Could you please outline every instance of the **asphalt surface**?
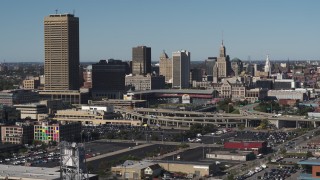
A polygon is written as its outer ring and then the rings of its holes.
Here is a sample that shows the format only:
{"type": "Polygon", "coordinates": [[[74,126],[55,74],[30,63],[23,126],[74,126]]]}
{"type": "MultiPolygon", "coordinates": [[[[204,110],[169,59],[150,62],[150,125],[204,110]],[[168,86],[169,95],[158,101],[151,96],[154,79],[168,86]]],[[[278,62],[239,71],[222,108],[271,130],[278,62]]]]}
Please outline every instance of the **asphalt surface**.
{"type": "MultiPolygon", "coordinates": [[[[92,167],[94,172],[96,172],[101,168],[105,166],[104,164],[107,164],[111,162],[115,162],[118,160],[122,159],[123,157],[127,157],[129,156],[134,157],[140,159],[144,159],[149,153],[159,151],[165,152],[169,152],[174,150],[176,146],[172,145],[165,145],[153,144],[151,145],[143,148],[137,149],[133,149],[127,152],[125,152],[111,156],[106,157],[96,160],[91,161],[87,163],[88,168],[89,167],[92,167]]],[[[119,163],[120,162],[116,163],[119,164],[119,163]]]]}
{"type": "MultiPolygon", "coordinates": [[[[285,167],[293,167],[291,166],[285,165],[281,166],[277,165],[269,165],[267,168],[259,172],[248,178],[245,179],[250,180],[257,180],[259,176],[262,177],[263,177],[266,172],[271,172],[272,169],[283,169],[285,167]]],[[[301,170],[299,170],[295,173],[290,174],[290,177],[286,177],[285,180],[297,180],[301,172],[301,170]]]]}

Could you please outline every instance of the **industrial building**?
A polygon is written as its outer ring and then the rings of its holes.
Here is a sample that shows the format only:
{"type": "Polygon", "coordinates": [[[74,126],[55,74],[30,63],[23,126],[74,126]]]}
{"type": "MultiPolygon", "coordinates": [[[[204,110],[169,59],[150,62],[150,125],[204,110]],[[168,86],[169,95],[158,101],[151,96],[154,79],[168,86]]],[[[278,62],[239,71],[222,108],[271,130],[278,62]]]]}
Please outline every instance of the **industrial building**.
{"type": "Polygon", "coordinates": [[[219,171],[219,167],[213,162],[196,162],[178,161],[156,161],[158,164],[166,170],[170,172],[178,172],[188,174],[193,174],[197,176],[198,177],[208,176],[208,175],[217,173],[219,171]]]}
{"type": "Polygon", "coordinates": [[[248,151],[248,150],[252,151],[256,154],[262,153],[266,153],[268,150],[267,144],[269,144],[265,141],[232,141],[228,142],[225,142],[224,144],[224,148],[227,149],[235,149],[248,151]]]}
{"type": "Polygon", "coordinates": [[[217,159],[224,160],[241,161],[246,161],[254,159],[255,156],[252,151],[236,151],[232,152],[226,151],[216,151],[208,153],[206,155],[207,160],[208,159],[217,159]]]}
{"type": "Polygon", "coordinates": [[[290,99],[299,100],[301,101],[308,100],[308,92],[306,91],[289,90],[269,90],[268,93],[268,97],[271,98],[276,98],[277,100],[284,99],[290,99]]]}

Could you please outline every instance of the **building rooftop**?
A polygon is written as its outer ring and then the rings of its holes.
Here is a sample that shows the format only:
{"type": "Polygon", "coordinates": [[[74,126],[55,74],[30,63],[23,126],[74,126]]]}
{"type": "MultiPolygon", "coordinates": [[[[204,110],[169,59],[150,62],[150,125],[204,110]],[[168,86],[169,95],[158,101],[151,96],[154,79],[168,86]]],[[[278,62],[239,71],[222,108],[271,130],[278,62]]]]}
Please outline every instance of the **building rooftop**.
{"type": "Polygon", "coordinates": [[[49,17],[74,17],[74,15],[72,14],[67,13],[63,14],[50,14],[49,17]]]}
{"type": "Polygon", "coordinates": [[[298,162],[298,164],[303,165],[313,165],[320,166],[320,160],[318,159],[309,159],[307,160],[303,160],[298,162]]]}
{"type": "Polygon", "coordinates": [[[215,161],[200,161],[202,162],[196,161],[177,161],[179,160],[175,161],[161,160],[157,160],[152,162],[159,163],[163,163],[178,164],[183,164],[198,165],[203,165],[203,166],[215,164],[215,161]]]}
{"type": "Polygon", "coordinates": [[[135,169],[143,169],[155,164],[155,162],[149,161],[136,161],[128,160],[126,161],[122,164],[115,167],[116,168],[123,168],[123,167],[135,169]]]}
{"type": "Polygon", "coordinates": [[[156,89],[158,90],[154,90],[138,91],[134,91],[131,93],[136,94],[142,94],[159,93],[164,93],[181,94],[212,94],[214,90],[214,89],[199,90],[197,89],[156,89]]]}
{"type": "MultiPolygon", "coordinates": [[[[58,168],[48,168],[36,167],[20,166],[4,165],[0,164],[0,177],[8,177],[8,179],[18,179],[22,178],[29,179],[39,179],[52,180],[56,180],[60,179],[60,173],[58,168]]],[[[97,175],[89,174],[89,178],[97,175]]]]}
{"type": "Polygon", "coordinates": [[[0,168],[0,177],[7,177],[10,179],[16,177],[14,178],[19,178],[38,179],[42,179],[53,180],[60,179],[60,172],[57,171],[60,169],[50,168],[30,167],[24,166],[20,166],[2,165],[1,163],[0,168]]]}

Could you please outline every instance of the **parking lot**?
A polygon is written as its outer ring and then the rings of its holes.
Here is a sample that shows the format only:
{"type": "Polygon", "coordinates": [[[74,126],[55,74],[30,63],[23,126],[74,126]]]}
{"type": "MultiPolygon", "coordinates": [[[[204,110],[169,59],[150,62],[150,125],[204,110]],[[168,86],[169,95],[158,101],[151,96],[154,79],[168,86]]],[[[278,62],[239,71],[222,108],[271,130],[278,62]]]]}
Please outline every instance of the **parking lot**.
{"type": "Polygon", "coordinates": [[[57,152],[48,152],[44,150],[36,150],[38,151],[33,151],[25,153],[19,154],[12,154],[11,156],[1,160],[0,161],[1,164],[16,165],[28,166],[43,167],[53,167],[59,164],[60,158],[60,152],[56,151],[57,152]]]}
{"type": "Polygon", "coordinates": [[[238,177],[237,180],[245,180],[243,179],[252,180],[262,179],[267,180],[286,180],[284,179],[291,180],[297,180],[300,173],[302,171],[293,166],[288,166],[270,165],[270,167],[264,168],[257,167],[255,170],[252,170],[244,175],[245,176],[238,177]]]}
{"type": "MultiPolygon", "coordinates": [[[[92,170],[96,172],[101,168],[104,168],[121,163],[123,162],[120,162],[126,160],[130,159],[134,160],[138,160],[146,158],[153,159],[151,158],[156,157],[169,152],[175,151],[177,147],[174,145],[164,145],[155,144],[139,149],[131,149],[127,152],[125,152],[95,160],[86,163],[89,168],[94,167],[92,170]]],[[[114,145],[116,143],[105,143],[103,147],[102,145],[100,148],[107,147],[114,145]]],[[[94,146],[92,150],[95,150],[94,146]]]]}

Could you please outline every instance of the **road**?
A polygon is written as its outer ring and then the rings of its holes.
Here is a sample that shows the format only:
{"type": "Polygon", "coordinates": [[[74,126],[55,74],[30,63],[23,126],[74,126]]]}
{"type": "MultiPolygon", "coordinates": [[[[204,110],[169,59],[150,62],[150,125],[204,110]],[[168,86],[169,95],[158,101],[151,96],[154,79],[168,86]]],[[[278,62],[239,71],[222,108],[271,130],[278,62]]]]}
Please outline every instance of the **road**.
{"type": "MultiPolygon", "coordinates": [[[[244,163],[234,166],[228,169],[227,168],[227,172],[231,172],[234,171],[238,172],[236,174],[246,173],[248,170],[252,170],[253,169],[257,166],[259,166],[268,162],[268,158],[270,157],[272,158],[275,156],[281,156],[280,151],[281,148],[285,148],[285,144],[296,141],[294,140],[296,139],[303,138],[303,136],[311,136],[315,131],[319,130],[319,128],[311,130],[307,133],[300,136],[292,140],[288,141],[285,142],[273,148],[274,149],[274,153],[271,153],[265,156],[261,159],[257,159],[252,161],[248,161],[244,163]],[[245,168],[244,166],[243,168],[243,164],[246,164],[245,168]]],[[[226,178],[226,176],[223,177],[226,178]]]]}

